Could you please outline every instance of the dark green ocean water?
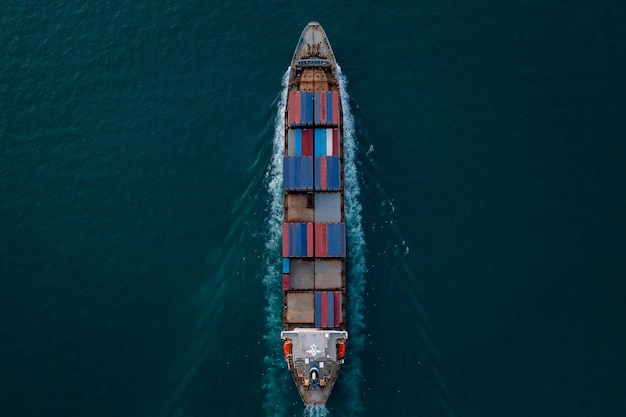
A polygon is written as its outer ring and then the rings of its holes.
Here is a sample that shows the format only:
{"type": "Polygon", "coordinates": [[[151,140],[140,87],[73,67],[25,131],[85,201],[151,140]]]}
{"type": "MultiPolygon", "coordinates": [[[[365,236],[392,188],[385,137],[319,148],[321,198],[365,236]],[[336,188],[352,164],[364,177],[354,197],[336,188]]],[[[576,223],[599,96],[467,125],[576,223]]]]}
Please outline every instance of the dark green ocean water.
{"type": "Polygon", "coordinates": [[[281,102],[281,82],[301,30],[312,19],[324,25],[344,73],[354,125],[351,233],[351,342],[348,363],[328,405],[331,416],[443,416],[474,417],[525,416],[614,417],[626,415],[626,8],[623,2],[492,1],[354,2],[31,1],[3,2],[0,26],[0,416],[301,416],[303,408],[282,363],[276,319],[280,314],[273,285],[278,286],[275,220],[275,117],[281,102]]]}

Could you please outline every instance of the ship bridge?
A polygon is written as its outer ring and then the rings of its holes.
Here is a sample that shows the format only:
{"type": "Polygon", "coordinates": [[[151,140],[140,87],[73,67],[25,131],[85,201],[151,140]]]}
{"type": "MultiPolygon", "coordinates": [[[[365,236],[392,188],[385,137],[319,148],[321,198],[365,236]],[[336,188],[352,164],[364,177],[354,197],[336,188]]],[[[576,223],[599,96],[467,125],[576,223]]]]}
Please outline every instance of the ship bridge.
{"type": "Polygon", "coordinates": [[[298,60],[295,65],[299,68],[308,67],[329,67],[332,65],[330,60],[322,59],[312,58],[314,59],[304,59],[298,60]]]}
{"type": "Polygon", "coordinates": [[[293,330],[281,332],[281,337],[285,342],[285,356],[289,367],[299,389],[299,393],[307,405],[322,405],[326,403],[330,394],[338,373],[340,365],[344,363],[345,343],[349,332],[341,330],[328,330],[312,328],[297,328],[293,330]]]}

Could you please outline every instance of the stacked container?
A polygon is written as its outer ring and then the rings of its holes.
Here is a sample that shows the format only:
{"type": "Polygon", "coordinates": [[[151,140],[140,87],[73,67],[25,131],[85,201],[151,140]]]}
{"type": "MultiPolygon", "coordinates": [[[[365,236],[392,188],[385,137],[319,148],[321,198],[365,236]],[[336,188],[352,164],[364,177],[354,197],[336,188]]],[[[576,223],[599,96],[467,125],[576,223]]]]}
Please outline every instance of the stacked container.
{"type": "Polygon", "coordinates": [[[289,113],[288,123],[290,127],[297,126],[310,126],[314,124],[320,126],[335,125],[339,125],[339,96],[337,91],[327,92],[313,92],[291,91],[288,97],[288,115],[289,113]]]}
{"type": "Polygon", "coordinates": [[[285,218],[282,243],[283,273],[282,287],[285,295],[285,328],[305,327],[332,328],[345,326],[345,308],[342,302],[345,292],[346,231],[343,212],[343,166],[339,95],[337,91],[290,91],[288,97],[288,111],[285,150],[283,161],[283,188],[285,195],[285,218]]]}

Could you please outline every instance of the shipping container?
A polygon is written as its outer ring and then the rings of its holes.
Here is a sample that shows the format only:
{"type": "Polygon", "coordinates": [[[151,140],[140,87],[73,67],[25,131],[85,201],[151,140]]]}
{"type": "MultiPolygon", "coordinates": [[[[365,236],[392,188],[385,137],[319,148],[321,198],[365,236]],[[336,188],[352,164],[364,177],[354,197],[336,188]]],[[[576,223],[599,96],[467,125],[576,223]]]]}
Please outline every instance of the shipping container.
{"type": "Polygon", "coordinates": [[[313,156],[313,129],[309,128],[290,128],[288,131],[287,154],[289,156],[313,156]]]}
{"type": "Polygon", "coordinates": [[[328,300],[327,303],[328,307],[327,312],[327,324],[330,328],[335,326],[334,315],[334,307],[335,309],[334,301],[334,297],[333,293],[327,292],[326,292],[328,300]]]}
{"type": "Polygon", "coordinates": [[[315,223],[315,249],[314,253],[315,257],[327,257],[327,225],[323,223],[315,223]]]}
{"type": "Polygon", "coordinates": [[[308,128],[304,128],[302,131],[302,156],[313,156],[313,129],[308,128]]]}
{"type": "Polygon", "coordinates": [[[319,125],[328,125],[337,124],[339,120],[333,120],[333,109],[332,92],[322,92],[320,96],[316,103],[316,109],[319,113],[319,125]]]}
{"type": "MultiPolygon", "coordinates": [[[[313,95],[313,120],[316,125],[339,125],[339,96],[337,91],[327,91],[325,92],[315,92],[313,95]]],[[[301,112],[301,118],[304,119],[301,112]]]]}
{"type": "Polygon", "coordinates": [[[335,153],[336,146],[334,146],[333,139],[333,129],[327,128],[329,129],[324,129],[325,136],[325,140],[326,144],[325,145],[326,151],[325,155],[328,156],[339,156],[335,153]]]}
{"type": "Polygon", "coordinates": [[[341,323],[342,312],[341,295],[339,291],[316,291],[314,304],[315,312],[314,311],[315,326],[325,328],[339,326],[341,323]]]}
{"type": "Polygon", "coordinates": [[[313,115],[313,106],[314,108],[313,99],[313,92],[306,92],[307,98],[307,107],[308,105],[307,112],[307,119],[308,125],[312,125],[314,124],[313,115]]]}
{"type": "Polygon", "coordinates": [[[282,256],[284,257],[288,257],[289,255],[289,245],[290,247],[289,238],[289,228],[288,223],[283,223],[282,230],[282,256]]]}
{"type": "Polygon", "coordinates": [[[300,96],[301,108],[301,117],[300,115],[302,125],[313,125],[313,92],[299,92],[300,96]]]}
{"type": "Polygon", "coordinates": [[[333,109],[335,106],[335,104],[332,99],[332,92],[327,92],[326,97],[326,112],[327,124],[336,124],[336,122],[333,118],[333,109]]]}
{"type": "Polygon", "coordinates": [[[337,128],[316,128],[314,131],[314,152],[315,156],[339,156],[339,134],[337,128]]]}
{"type": "Polygon", "coordinates": [[[331,133],[332,137],[332,144],[333,148],[332,155],[335,156],[340,156],[340,144],[339,131],[337,128],[333,128],[331,133]]]}
{"type": "Polygon", "coordinates": [[[290,91],[288,99],[289,120],[288,120],[289,126],[310,126],[314,124],[324,126],[335,126],[339,125],[339,93],[336,91],[315,92],[305,91],[290,91]]]}
{"type": "Polygon", "coordinates": [[[333,191],[340,190],[341,188],[340,162],[339,157],[333,156],[321,156],[319,157],[315,157],[315,165],[314,169],[315,173],[315,190],[324,191],[333,191]]]}
{"type": "Polygon", "coordinates": [[[315,257],[345,257],[346,251],[345,223],[315,223],[315,257]]]}
{"type": "Polygon", "coordinates": [[[302,156],[302,130],[300,129],[294,129],[295,137],[294,150],[295,156],[302,156]]]}
{"type": "Polygon", "coordinates": [[[283,156],[283,189],[291,191],[301,191],[312,190],[313,186],[313,157],[283,156]]]}
{"type": "Polygon", "coordinates": [[[321,92],[317,91],[318,92],[314,92],[313,98],[314,108],[314,121],[315,125],[317,125],[321,124],[320,113],[321,101],[320,97],[321,95],[325,95],[325,92],[321,92]]]}
{"type": "Polygon", "coordinates": [[[337,91],[317,92],[291,91],[288,97],[288,113],[289,111],[288,124],[291,126],[332,125],[339,125],[339,96],[337,91]]]}
{"type": "Polygon", "coordinates": [[[288,98],[288,114],[289,112],[288,121],[289,125],[301,125],[301,110],[300,93],[296,91],[290,91],[288,98]]]}
{"type": "Polygon", "coordinates": [[[321,125],[325,125],[329,123],[329,119],[327,116],[327,100],[328,92],[320,94],[320,123],[321,125]]]}
{"type": "Polygon", "coordinates": [[[291,126],[311,126],[314,122],[314,95],[312,92],[290,91],[288,98],[288,113],[289,111],[288,124],[291,126]]]}
{"type": "Polygon", "coordinates": [[[332,100],[332,107],[330,111],[328,113],[332,115],[332,124],[336,126],[339,122],[339,95],[337,91],[332,91],[330,93],[332,97],[331,102],[332,100]]]}
{"type": "Polygon", "coordinates": [[[283,274],[283,281],[282,279],[283,285],[283,290],[285,291],[289,290],[289,281],[290,275],[288,274],[283,274]]]}
{"type": "Polygon", "coordinates": [[[328,223],[328,256],[335,257],[344,257],[346,253],[346,242],[345,223],[328,223]]]}
{"type": "Polygon", "coordinates": [[[299,130],[295,128],[291,128],[287,130],[287,136],[286,155],[289,156],[296,156],[296,148],[295,144],[296,130],[299,130]]]}
{"type": "Polygon", "coordinates": [[[322,327],[328,327],[329,323],[328,322],[328,312],[329,314],[328,307],[329,303],[328,302],[328,292],[324,291],[322,292],[321,293],[321,306],[322,314],[321,321],[322,327]]]}
{"type": "Polygon", "coordinates": [[[307,243],[306,234],[306,229],[303,224],[297,223],[288,223],[289,245],[289,251],[288,256],[293,257],[304,257],[306,253],[306,241],[307,243]]]}
{"type": "Polygon", "coordinates": [[[283,257],[313,257],[314,252],[313,250],[314,246],[313,223],[283,223],[283,257]]]}
{"type": "Polygon", "coordinates": [[[314,131],[314,156],[326,156],[326,129],[322,129],[316,128],[314,131]]]}
{"type": "Polygon", "coordinates": [[[289,274],[290,272],[290,259],[285,257],[284,259],[283,257],[283,274],[289,274]]]}

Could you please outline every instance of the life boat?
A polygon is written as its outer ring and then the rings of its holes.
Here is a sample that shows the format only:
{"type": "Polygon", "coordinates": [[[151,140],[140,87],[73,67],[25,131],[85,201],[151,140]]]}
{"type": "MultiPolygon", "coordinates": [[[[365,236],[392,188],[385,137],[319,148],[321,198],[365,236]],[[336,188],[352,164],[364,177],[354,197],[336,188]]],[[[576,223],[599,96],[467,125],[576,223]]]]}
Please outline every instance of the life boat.
{"type": "Polygon", "coordinates": [[[345,356],[346,350],[346,346],[345,342],[340,342],[336,344],[337,352],[337,359],[343,359],[345,356]]]}
{"type": "Polygon", "coordinates": [[[289,341],[285,341],[283,345],[284,356],[287,357],[292,355],[292,343],[289,341]]]}

